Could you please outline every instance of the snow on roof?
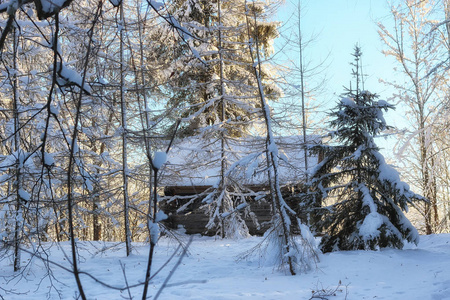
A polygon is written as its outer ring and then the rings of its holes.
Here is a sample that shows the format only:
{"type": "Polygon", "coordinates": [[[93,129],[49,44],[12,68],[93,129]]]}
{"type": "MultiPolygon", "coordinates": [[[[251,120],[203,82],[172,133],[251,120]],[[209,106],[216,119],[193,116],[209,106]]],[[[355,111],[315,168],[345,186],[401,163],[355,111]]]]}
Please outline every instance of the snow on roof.
{"type": "MultiPolygon", "coordinates": [[[[194,137],[190,137],[175,143],[168,154],[166,166],[162,169],[160,178],[162,186],[215,186],[220,182],[221,166],[221,147],[222,143],[220,138],[210,139],[202,139],[194,137]]],[[[248,136],[243,138],[235,139],[225,139],[224,144],[224,154],[226,166],[225,173],[228,178],[237,182],[242,185],[256,185],[267,184],[267,165],[265,153],[265,137],[248,136]]],[[[276,142],[279,149],[279,173],[281,185],[298,182],[303,180],[305,173],[303,136],[276,137],[276,142]]],[[[307,144],[316,144],[321,142],[320,136],[307,136],[307,144]]],[[[308,168],[314,167],[318,161],[318,157],[308,156],[308,168]]]]}

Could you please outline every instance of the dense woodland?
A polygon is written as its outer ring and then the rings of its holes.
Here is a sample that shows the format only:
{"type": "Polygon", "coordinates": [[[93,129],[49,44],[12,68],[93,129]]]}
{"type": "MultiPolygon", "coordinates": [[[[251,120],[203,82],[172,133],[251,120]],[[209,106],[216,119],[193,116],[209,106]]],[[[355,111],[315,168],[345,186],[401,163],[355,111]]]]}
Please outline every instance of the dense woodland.
{"type": "Polygon", "coordinates": [[[81,298],[85,298],[77,267],[77,240],[122,241],[126,246],[126,255],[132,254],[132,242],[147,242],[151,244],[143,293],[146,299],[153,252],[160,234],[178,237],[167,225],[168,207],[177,206],[170,212],[180,214],[194,206],[209,218],[205,230],[222,238],[241,238],[249,235],[246,218],[261,226],[252,208],[255,202],[266,202],[270,208],[265,242],[276,245],[280,261],[292,275],[310,269],[320,251],[355,249],[403,248],[404,239],[415,243],[419,232],[429,234],[449,231],[449,222],[448,113],[449,101],[448,92],[450,45],[450,1],[399,1],[391,8],[393,28],[378,23],[379,33],[387,59],[395,59],[395,69],[405,80],[385,83],[396,90],[393,101],[404,107],[411,122],[409,131],[396,132],[382,114],[395,106],[362,89],[361,53],[358,46],[349,58],[354,82],[343,95],[323,121],[320,89],[314,84],[326,69],[305,63],[304,50],[309,44],[302,36],[301,9],[295,15],[298,27],[285,29],[274,19],[280,1],[177,0],[162,2],[153,1],[53,0],[11,0],[0,3],[1,21],[0,52],[0,249],[2,259],[12,259],[15,272],[21,272],[20,255],[22,251],[46,252],[39,245],[70,240],[72,248],[71,267],[78,285],[81,298]],[[182,172],[184,182],[197,176],[210,176],[208,169],[215,169],[214,184],[193,195],[165,195],[164,185],[177,186],[177,172],[182,172]],[[398,136],[397,152],[401,168],[394,170],[380,154],[374,138],[387,132],[398,136]],[[296,38],[285,41],[298,57],[294,60],[281,62],[275,59],[274,41],[285,36],[284,30],[291,30],[296,38]],[[299,136],[292,145],[304,158],[291,162],[280,148],[278,136],[299,136]],[[213,161],[208,160],[202,145],[218,145],[213,161]],[[255,142],[239,153],[233,145],[243,140],[255,142]],[[311,233],[325,236],[318,250],[314,246],[311,233]],[[259,178],[258,187],[244,184],[242,178],[259,178]],[[285,165],[289,165],[296,178],[284,179],[285,165]],[[186,141],[201,141],[185,152],[186,141]],[[405,216],[409,206],[409,214],[416,215],[412,225],[405,216]]]}

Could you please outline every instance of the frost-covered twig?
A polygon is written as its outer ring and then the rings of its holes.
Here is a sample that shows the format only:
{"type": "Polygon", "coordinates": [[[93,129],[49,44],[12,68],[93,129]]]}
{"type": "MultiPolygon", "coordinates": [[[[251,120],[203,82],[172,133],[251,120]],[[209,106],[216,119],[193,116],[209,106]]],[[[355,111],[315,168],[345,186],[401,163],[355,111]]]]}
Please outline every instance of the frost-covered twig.
{"type": "MultiPolygon", "coordinates": [[[[342,293],[343,291],[343,287],[341,281],[339,281],[339,283],[336,287],[332,287],[322,288],[316,287],[316,289],[311,291],[312,295],[309,299],[310,300],[314,299],[327,300],[330,298],[328,297],[333,297],[337,296],[338,293],[342,293]]],[[[345,285],[345,298],[343,299],[347,299],[348,291],[348,285],[349,284],[345,285]]]]}

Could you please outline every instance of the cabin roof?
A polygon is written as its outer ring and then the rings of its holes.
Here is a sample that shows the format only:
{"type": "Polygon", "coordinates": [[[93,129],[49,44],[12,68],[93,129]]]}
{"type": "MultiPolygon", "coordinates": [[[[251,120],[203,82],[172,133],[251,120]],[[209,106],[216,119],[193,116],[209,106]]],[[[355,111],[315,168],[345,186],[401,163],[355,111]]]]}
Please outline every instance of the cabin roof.
{"type": "MultiPolygon", "coordinates": [[[[222,142],[220,138],[203,139],[195,137],[189,137],[174,143],[168,155],[167,162],[160,175],[160,182],[162,186],[218,186],[221,177],[222,147],[222,142]]],[[[230,139],[224,140],[224,149],[225,175],[230,180],[246,186],[257,185],[267,185],[267,162],[265,152],[265,137],[248,136],[243,138],[230,139]]],[[[284,136],[275,138],[278,147],[279,167],[279,178],[282,185],[295,183],[303,181],[305,176],[305,164],[303,136],[284,136]]],[[[321,138],[317,136],[307,136],[308,145],[321,143],[321,138]]],[[[314,167],[318,161],[318,157],[308,155],[308,169],[314,167]]]]}

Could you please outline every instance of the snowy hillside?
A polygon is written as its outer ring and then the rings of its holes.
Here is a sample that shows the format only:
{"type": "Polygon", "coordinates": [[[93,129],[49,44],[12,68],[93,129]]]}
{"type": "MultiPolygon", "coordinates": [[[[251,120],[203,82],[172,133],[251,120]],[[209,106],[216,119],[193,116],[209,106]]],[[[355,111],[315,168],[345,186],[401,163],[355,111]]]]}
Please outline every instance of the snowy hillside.
{"type": "MultiPolygon", "coordinates": [[[[216,299],[273,299],[279,300],[310,299],[347,299],[428,299],[433,300],[450,299],[450,234],[422,236],[418,246],[411,246],[403,250],[361,251],[336,252],[322,255],[316,269],[297,276],[290,276],[255,258],[240,260],[241,255],[261,241],[260,237],[238,240],[224,240],[196,236],[189,248],[189,255],[183,257],[177,269],[158,299],[182,300],[189,299],[205,300],[216,299]],[[326,294],[332,294],[322,298],[326,294]]],[[[80,242],[81,265],[80,269],[115,287],[123,287],[126,279],[130,286],[144,279],[148,246],[135,243],[134,254],[126,259],[123,244],[80,242]],[[125,274],[120,266],[124,266],[125,274]]],[[[30,299],[36,300],[49,299],[75,299],[77,290],[73,276],[55,265],[51,265],[54,278],[46,277],[41,283],[41,279],[47,272],[36,257],[28,265],[24,277],[13,278],[12,262],[4,259],[0,266],[0,298],[13,300],[30,299]],[[5,292],[13,290],[16,294],[5,292]]],[[[103,287],[87,276],[82,274],[82,283],[89,299],[129,299],[131,295],[135,299],[141,299],[142,286],[121,291],[103,287]]],[[[174,251],[175,243],[163,238],[157,246],[155,270],[165,262],[174,251]]],[[[169,272],[182,256],[177,255],[172,259],[167,267],[151,281],[149,292],[153,300],[169,272]]],[[[58,248],[54,245],[47,250],[50,260],[65,267],[69,267],[67,260],[58,248]]],[[[69,244],[64,242],[62,249],[68,254],[69,244]]]]}

